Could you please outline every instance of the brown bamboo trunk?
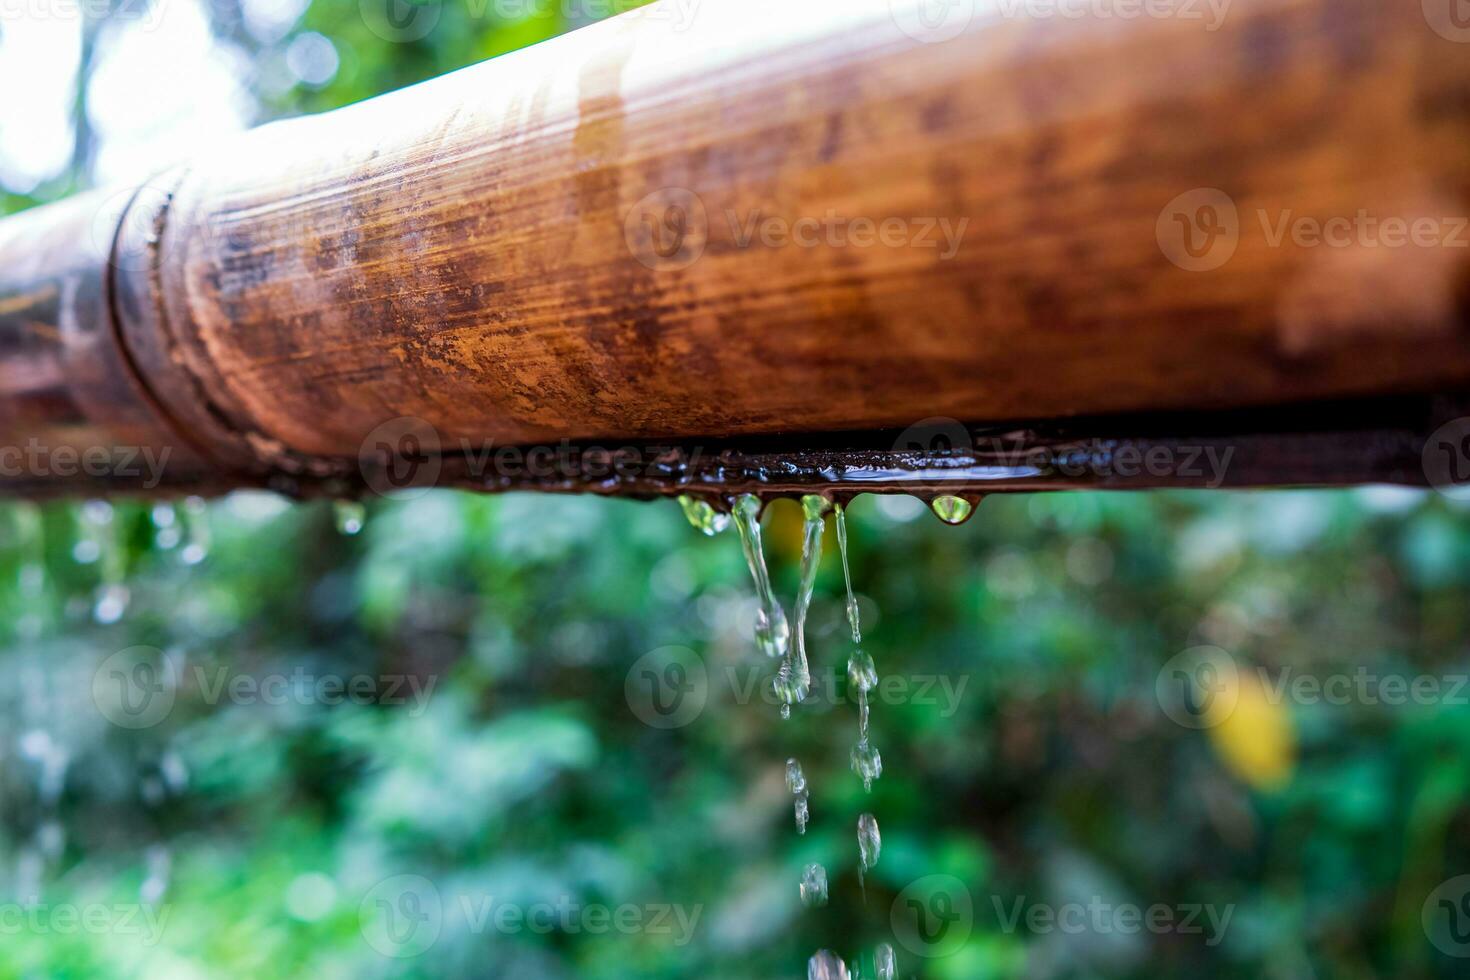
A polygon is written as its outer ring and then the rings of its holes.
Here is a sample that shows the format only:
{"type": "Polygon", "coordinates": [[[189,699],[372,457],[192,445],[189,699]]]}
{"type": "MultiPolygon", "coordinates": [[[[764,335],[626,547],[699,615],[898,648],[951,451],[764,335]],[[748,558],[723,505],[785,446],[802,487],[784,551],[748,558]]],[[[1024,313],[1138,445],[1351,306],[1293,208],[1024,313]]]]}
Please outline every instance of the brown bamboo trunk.
{"type": "MultiPolygon", "coordinates": [[[[339,493],[362,478],[361,458],[411,445],[462,473],[466,448],[580,441],[726,447],[775,435],[831,446],[831,433],[901,429],[936,415],[974,423],[1263,407],[1321,400],[1457,391],[1470,380],[1470,47],[1423,5],[1392,0],[1234,0],[1233,4],[1177,3],[1171,16],[1049,16],[1043,3],[921,5],[907,0],[675,4],[667,0],[539,46],[333,113],[265,126],[132,192],[124,214],[115,195],[81,199],[0,223],[0,441],[172,450],[163,486],[204,488],[266,481],[339,493]]],[[[1337,477],[1279,458],[1250,483],[1414,479],[1411,437],[1386,474],[1348,457],[1337,477]]],[[[67,481],[3,477],[0,488],[32,493],[67,481]]],[[[660,492],[665,484],[605,479],[591,489],[660,492]]],[[[112,477],[66,489],[137,488],[112,477]]],[[[514,485],[476,472],[472,484],[514,485]]]]}

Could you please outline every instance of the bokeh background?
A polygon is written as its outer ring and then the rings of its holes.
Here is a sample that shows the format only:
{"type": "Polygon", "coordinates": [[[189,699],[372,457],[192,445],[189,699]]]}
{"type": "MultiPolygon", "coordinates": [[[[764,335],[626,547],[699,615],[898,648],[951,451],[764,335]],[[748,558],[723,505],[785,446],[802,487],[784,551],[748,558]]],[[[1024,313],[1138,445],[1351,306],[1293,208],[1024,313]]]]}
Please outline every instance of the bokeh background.
{"type": "MultiPolygon", "coordinates": [[[[1470,870],[1470,691],[1456,682],[1470,674],[1470,512],[1441,494],[1369,488],[1336,492],[1068,494],[989,498],[965,527],[944,527],[912,499],[860,497],[850,509],[852,573],[877,669],[910,693],[874,699],[873,734],[886,768],[869,795],[847,766],[857,720],[841,670],[853,645],[843,622],[842,575],[830,532],[809,627],[814,668],[827,693],[786,721],[746,686],[770,673],[752,645],[753,592],[735,535],[700,536],[673,504],[450,493],[369,502],[361,530],[342,509],[250,492],[218,501],[4,504],[0,524],[0,977],[797,978],[820,946],[863,963],[880,940],[896,943],[902,977],[1425,977],[1462,975],[1470,919],[1455,877],[1470,870]],[[452,910],[465,895],[513,904],[676,905],[700,915],[686,943],[656,932],[478,928],[452,910]],[[374,889],[405,874],[430,881],[446,907],[434,942],[412,956],[386,955],[367,926],[374,889]],[[1117,915],[1080,931],[1006,920],[1015,905],[1206,906],[1231,917],[1219,934],[1125,929],[1117,915]],[[671,645],[687,648],[706,672],[695,715],[674,729],[650,726],[634,692],[641,656],[671,645]],[[961,882],[974,908],[935,958],[894,938],[894,902],[933,875],[961,882]],[[132,728],[96,692],[117,664],[166,664],[167,710],[132,728]],[[7,909],[145,908],[166,913],[161,933],[28,927],[7,909]],[[1435,680],[1438,692],[1399,705],[1359,693],[1330,699],[1276,682],[1368,677],[1435,680]],[[797,836],[782,771],[789,756],[801,759],[811,787],[811,827],[797,836]],[[883,856],[859,889],[854,825],[865,810],[883,827],[883,856]],[[324,704],[311,679],[376,677],[378,697],[324,704]],[[284,704],[209,689],[220,679],[289,678],[284,704]],[[830,872],[830,904],[804,909],[796,881],[813,860],[830,872]],[[1223,681],[1183,654],[1205,644],[1238,670],[1223,681]],[[1211,691],[1171,697],[1178,667],[1211,691]]],[[[423,5],[435,19],[420,38],[385,30],[371,2],[284,0],[0,0],[0,210],[13,211],[97,184],[145,178],[214,139],[266,120],[351,102],[541,40],[607,13],[611,5],[533,0],[423,5]]],[[[784,501],[764,521],[773,576],[789,611],[801,545],[800,510],[784,501]]]]}

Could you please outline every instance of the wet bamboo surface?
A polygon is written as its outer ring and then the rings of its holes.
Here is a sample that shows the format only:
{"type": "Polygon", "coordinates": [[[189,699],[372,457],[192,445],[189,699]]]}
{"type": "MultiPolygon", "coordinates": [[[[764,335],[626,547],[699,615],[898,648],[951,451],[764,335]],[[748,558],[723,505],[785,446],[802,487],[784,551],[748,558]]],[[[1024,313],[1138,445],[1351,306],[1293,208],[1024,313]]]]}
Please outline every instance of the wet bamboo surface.
{"type": "MultiPolygon", "coordinates": [[[[949,21],[924,20],[906,0],[759,2],[648,7],[527,50],[336,112],[265,126],[122,193],[103,193],[0,221],[0,444],[171,450],[159,489],[200,490],[264,482],[303,492],[350,492],[404,447],[441,456],[440,473],[465,472],[462,447],[580,444],[738,447],[771,439],[855,447],[937,416],[980,427],[1129,414],[1112,428],[1231,410],[1460,391],[1470,380],[1470,48],[1419,4],[1371,0],[1237,0],[1229,5],[1179,4],[1174,17],[1046,16],[1047,4],[948,5],[949,21]]],[[[1423,480],[1402,465],[1294,443],[1293,452],[1258,450],[1250,484],[1423,480]]],[[[0,477],[12,493],[138,490],[116,471],[66,478],[52,471],[0,477]]],[[[1252,435],[1294,437],[1266,411],[1252,435]]],[[[643,491],[627,481],[591,489],[643,491]]]]}

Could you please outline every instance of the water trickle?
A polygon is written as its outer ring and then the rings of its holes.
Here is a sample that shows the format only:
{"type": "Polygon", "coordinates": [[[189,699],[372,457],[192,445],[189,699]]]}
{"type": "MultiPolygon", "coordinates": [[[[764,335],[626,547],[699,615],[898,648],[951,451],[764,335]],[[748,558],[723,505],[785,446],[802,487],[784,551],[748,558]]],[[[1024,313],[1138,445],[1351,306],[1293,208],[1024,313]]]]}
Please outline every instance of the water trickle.
{"type": "Polygon", "coordinates": [[[804,868],[800,884],[800,893],[801,901],[808,907],[815,907],[826,906],[828,899],[828,879],[826,869],[820,863],[809,863],[804,868]]]}
{"type": "Polygon", "coordinates": [[[867,871],[875,866],[881,851],[881,838],[876,818],[870,813],[864,813],[858,818],[857,832],[860,854],[860,883],[867,871]]]}
{"type": "Polygon", "coordinates": [[[364,526],[366,518],[366,508],[360,501],[341,499],[333,502],[333,508],[335,525],[338,532],[346,536],[353,536],[359,533],[364,526]]]}
{"type": "Polygon", "coordinates": [[[151,508],[150,518],[155,530],[154,541],[159,550],[170,550],[176,547],[182,539],[182,523],[176,506],[170,502],[158,502],[151,508]]]}
{"type": "Polygon", "coordinates": [[[876,747],[864,736],[852,750],[850,760],[853,771],[859,775],[863,782],[865,791],[871,791],[871,783],[882,775],[882,762],[881,755],[876,747]]]}
{"type": "Polygon", "coordinates": [[[180,557],[184,564],[193,565],[202,562],[208,555],[211,542],[207,508],[204,500],[196,495],[185,498],[182,509],[183,521],[185,528],[185,545],[180,553],[180,557]]]}
{"type": "Polygon", "coordinates": [[[851,752],[851,768],[862,778],[865,790],[870,791],[872,781],[881,775],[882,767],[881,755],[869,740],[870,709],[867,694],[879,684],[876,668],[871,656],[859,648],[850,655],[847,666],[847,675],[850,688],[856,692],[859,714],[858,742],[851,752]]]}
{"type": "Polygon", "coordinates": [[[820,950],[809,960],[807,976],[809,980],[851,980],[846,966],[842,960],[828,950],[820,950]]]}
{"type": "Polygon", "coordinates": [[[877,980],[894,980],[896,973],[896,957],[892,946],[887,943],[881,943],[876,947],[874,956],[875,966],[875,973],[877,980]]]}
{"type": "Polygon", "coordinates": [[[32,502],[19,502],[12,507],[16,528],[17,551],[19,559],[17,577],[18,592],[26,600],[22,605],[23,610],[16,623],[17,634],[23,638],[34,639],[44,631],[46,622],[44,599],[46,586],[44,527],[40,508],[32,502]]]}
{"type": "Polygon", "coordinates": [[[822,551],[825,512],[830,506],[829,501],[818,495],[807,495],[802,498],[804,518],[804,531],[798,595],[794,609],[794,628],[789,653],[778,671],[775,683],[776,692],[780,700],[782,718],[789,717],[791,705],[804,701],[810,691],[811,679],[805,639],[805,626],[814,591],[815,581],[822,551]]]}
{"type": "Polygon", "coordinates": [[[934,514],[943,522],[950,525],[960,525],[966,522],[974,512],[974,502],[968,499],[951,495],[939,495],[932,500],[930,507],[934,514]]]}
{"type": "Polygon", "coordinates": [[[757,647],[768,657],[785,657],[790,643],[789,629],[783,609],[773,593],[764,556],[759,519],[761,502],[753,494],[740,496],[734,507],[733,519],[741,540],[745,557],[755,585],[759,606],[756,617],[755,636],[757,647]]]}
{"type": "Polygon", "coordinates": [[[124,583],[126,572],[126,555],[117,531],[115,511],[111,504],[99,499],[85,502],[80,512],[81,536],[73,555],[79,561],[98,564],[101,581],[94,594],[93,617],[98,623],[111,624],[121,619],[130,601],[130,591],[124,583]]]}
{"type": "Polygon", "coordinates": [[[846,589],[846,614],[852,633],[854,644],[861,643],[861,631],[858,606],[853,589],[848,557],[847,532],[845,517],[845,509],[840,503],[834,506],[835,514],[835,526],[846,589]]]}
{"type": "Polygon", "coordinates": [[[786,782],[788,790],[793,794],[795,821],[799,834],[804,834],[809,820],[809,798],[806,779],[798,759],[790,758],[786,764],[786,782]]]}
{"type": "Polygon", "coordinates": [[[714,536],[724,531],[730,524],[730,515],[719,511],[707,501],[687,495],[680,495],[677,499],[689,523],[707,536],[714,536]]]}

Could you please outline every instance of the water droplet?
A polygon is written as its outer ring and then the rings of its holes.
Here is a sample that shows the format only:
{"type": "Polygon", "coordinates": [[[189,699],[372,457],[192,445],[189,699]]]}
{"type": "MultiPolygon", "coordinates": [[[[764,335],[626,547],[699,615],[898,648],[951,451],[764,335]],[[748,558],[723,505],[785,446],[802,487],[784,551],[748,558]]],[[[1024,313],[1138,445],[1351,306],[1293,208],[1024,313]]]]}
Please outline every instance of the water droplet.
{"type": "Polygon", "coordinates": [[[826,950],[820,950],[809,959],[808,970],[808,980],[849,980],[849,973],[843,961],[834,954],[826,950]]]}
{"type": "Polygon", "coordinates": [[[339,533],[349,536],[354,536],[362,530],[366,517],[366,508],[361,502],[353,500],[336,500],[333,504],[335,526],[339,533]]]}
{"type": "Polygon", "coordinates": [[[896,957],[892,946],[887,943],[881,943],[876,947],[874,956],[876,976],[877,980],[894,980],[896,973],[896,957]]]}
{"type": "Polygon", "coordinates": [[[822,538],[824,530],[824,514],[831,504],[820,495],[805,495],[802,499],[804,518],[803,548],[799,576],[799,589],[794,611],[795,622],[790,650],[777,675],[775,689],[783,707],[782,718],[789,717],[789,706],[805,700],[810,691],[810,672],[805,640],[805,625],[813,595],[822,549],[822,538]]]}
{"type": "Polygon", "coordinates": [[[850,655],[847,665],[847,679],[854,690],[865,693],[874,689],[878,683],[878,678],[875,665],[870,655],[860,649],[855,651],[850,655]]]}
{"type": "Polygon", "coordinates": [[[110,583],[98,588],[93,609],[93,618],[100,624],[110,624],[118,622],[126,611],[130,600],[130,590],[122,584],[110,583]]]}
{"type": "Polygon", "coordinates": [[[755,635],[757,647],[768,657],[785,657],[789,646],[790,632],[784,611],[772,590],[763,551],[759,519],[760,501],[753,495],[746,494],[737,499],[732,515],[755,586],[759,605],[756,616],[755,635]]]}
{"type": "Polygon", "coordinates": [[[786,769],[786,784],[789,792],[793,793],[795,820],[799,834],[804,834],[809,818],[809,799],[806,779],[798,759],[792,758],[787,760],[786,769]]]}
{"type": "Polygon", "coordinates": [[[943,522],[950,525],[961,525],[969,519],[974,510],[974,504],[965,498],[949,495],[942,495],[934,498],[930,506],[934,514],[943,522]]]}
{"type": "Polygon", "coordinates": [[[878,825],[875,817],[870,813],[864,813],[858,818],[857,832],[860,854],[860,868],[864,871],[869,870],[874,867],[879,857],[881,849],[881,839],[878,825]]]}
{"type": "Polygon", "coordinates": [[[826,905],[828,900],[828,879],[826,869],[820,863],[809,863],[804,868],[800,885],[800,895],[802,903],[809,907],[818,907],[826,905]]]}
{"type": "Polygon", "coordinates": [[[208,520],[207,506],[204,500],[196,495],[185,498],[182,510],[186,531],[184,548],[180,551],[180,560],[187,565],[194,565],[203,561],[208,555],[211,541],[208,520]]]}
{"type": "Polygon", "coordinates": [[[861,631],[858,606],[852,586],[848,555],[847,532],[844,507],[839,504],[835,506],[835,526],[846,589],[846,614],[852,633],[854,644],[861,643],[861,631]]]}
{"type": "Polygon", "coordinates": [[[677,499],[691,525],[708,536],[714,536],[722,532],[729,526],[731,518],[729,514],[719,511],[707,501],[687,495],[680,495],[677,499]]]}
{"type": "Polygon", "coordinates": [[[880,777],[882,772],[882,760],[878,749],[863,737],[851,751],[851,768],[863,781],[865,790],[871,791],[872,781],[880,777]]]}
{"type": "Polygon", "coordinates": [[[798,760],[794,758],[789,758],[786,764],[786,784],[789,792],[799,794],[807,791],[807,785],[803,770],[798,760]]]}

